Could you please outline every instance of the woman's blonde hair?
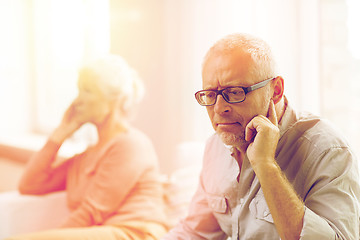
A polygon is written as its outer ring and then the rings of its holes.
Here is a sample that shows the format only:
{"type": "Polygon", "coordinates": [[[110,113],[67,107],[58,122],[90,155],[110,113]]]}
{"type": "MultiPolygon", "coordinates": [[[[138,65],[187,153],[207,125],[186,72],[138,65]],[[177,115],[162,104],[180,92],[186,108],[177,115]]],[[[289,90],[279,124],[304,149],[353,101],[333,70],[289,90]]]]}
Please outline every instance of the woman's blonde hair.
{"type": "Polygon", "coordinates": [[[142,100],[144,93],[144,86],[136,71],[128,65],[126,61],[120,56],[112,54],[108,54],[86,64],[79,70],[79,84],[95,86],[105,98],[111,101],[116,101],[121,102],[121,110],[126,116],[134,106],[142,100]]]}

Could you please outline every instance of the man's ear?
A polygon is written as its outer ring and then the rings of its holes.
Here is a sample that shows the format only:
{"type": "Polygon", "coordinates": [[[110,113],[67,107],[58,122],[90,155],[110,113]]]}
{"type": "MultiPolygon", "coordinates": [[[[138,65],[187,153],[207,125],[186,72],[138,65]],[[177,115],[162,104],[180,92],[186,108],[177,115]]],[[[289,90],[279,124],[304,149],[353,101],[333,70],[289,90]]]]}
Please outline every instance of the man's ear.
{"type": "Polygon", "coordinates": [[[272,99],[274,102],[274,104],[278,103],[282,98],[284,93],[284,80],[281,76],[277,76],[273,81],[272,85],[273,85],[274,92],[273,93],[272,99]]]}

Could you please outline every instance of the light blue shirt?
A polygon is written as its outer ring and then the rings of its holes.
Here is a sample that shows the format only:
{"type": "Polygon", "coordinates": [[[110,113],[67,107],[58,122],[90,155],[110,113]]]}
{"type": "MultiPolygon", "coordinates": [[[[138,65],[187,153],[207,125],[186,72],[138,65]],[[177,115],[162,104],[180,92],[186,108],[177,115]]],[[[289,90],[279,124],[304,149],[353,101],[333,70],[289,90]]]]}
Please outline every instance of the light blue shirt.
{"type": "MultiPolygon", "coordinates": [[[[298,114],[288,105],[279,126],[281,135],[276,152],[276,160],[299,196],[305,203],[305,213],[301,235],[301,239],[305,240],[324,239],[336,239],[359,240],[359,201],[360,193],[358,163],[356,158],[346,142],[336,130],[326,121],[310,114],[298,114]]],[[[198,189],[193,198],[190,207],[188,216],[167,234],[163,239],[180,239],[187,240],[206,239],[213,240],[230,238],[237,239],[279,240],[280,238],[278,234],[258,180],[247,158],[243,160],[241,172],[236,161],[231,155],[231,149],[223,144],[219,137],[215,133],[208,141],[205,149],[204,158],[198,189]]]]}

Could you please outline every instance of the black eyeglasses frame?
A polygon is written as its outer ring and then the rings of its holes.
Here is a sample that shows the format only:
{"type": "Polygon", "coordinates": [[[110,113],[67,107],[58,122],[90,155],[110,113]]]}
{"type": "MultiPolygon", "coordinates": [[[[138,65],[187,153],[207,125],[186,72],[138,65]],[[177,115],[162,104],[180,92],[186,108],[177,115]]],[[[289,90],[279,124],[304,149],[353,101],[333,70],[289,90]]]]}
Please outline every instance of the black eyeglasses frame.
{"type": "Polygon", "coordinates": [[[195,97],[198,102],[201,106],[212,106],[216,104],[217,98],[218,95],[222,95],[222,96],[226,102],[231,103],[239,103],[245,101],[247,93],[263,87],[267,85],[268,83],[269,82],[276,78],[277,77],[272,77],[255,84],[251,86],[247,87],[234,86],[225,88],[220,90],[202,90],[198,91],[195,93],[195,97]],[[224,97],[223,91],[230,88],[234,88],[235,87],[243,89],[244,93],[244,99],[240,101],[229,101],[225,95],[224,97]],[[216,92],[216,95],[215,100],[213,104],[201,104],[199,99],[198,97],[200,92],[205,92],[207,91],[216,92]]]}

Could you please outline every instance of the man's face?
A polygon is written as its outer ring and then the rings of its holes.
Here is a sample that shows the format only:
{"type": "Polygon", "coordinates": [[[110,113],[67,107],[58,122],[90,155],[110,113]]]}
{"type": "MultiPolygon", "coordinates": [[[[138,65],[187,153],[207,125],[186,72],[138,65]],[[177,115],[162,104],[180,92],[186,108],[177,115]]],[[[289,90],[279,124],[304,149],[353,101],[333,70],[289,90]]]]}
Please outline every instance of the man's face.
{"type": "MultiPolygon", "coordinates": [[[[215,105],[206,107],[213,127],[225,144],[246,149],[249,143],[245,141],[245,128],[252,118],[258,115],[262,115],[267,116],[268,109],[271,98],[269,88],[269,84],[263,88],[258,89],[247,94],[244,102],[228,104],[221,95],[217,95],[217,100],[215,105]]],[[[266,79],[253,79],[250,75],[249,68],[253,62],[249,54],[241,50],[237,50],[225,55],[213,55],[204,63],[202,75],[203,81],[203,89],[208,90],[220,90],[232,86],[247,87],[266,79]]]]}

